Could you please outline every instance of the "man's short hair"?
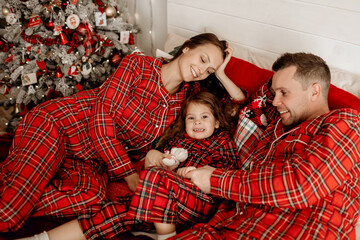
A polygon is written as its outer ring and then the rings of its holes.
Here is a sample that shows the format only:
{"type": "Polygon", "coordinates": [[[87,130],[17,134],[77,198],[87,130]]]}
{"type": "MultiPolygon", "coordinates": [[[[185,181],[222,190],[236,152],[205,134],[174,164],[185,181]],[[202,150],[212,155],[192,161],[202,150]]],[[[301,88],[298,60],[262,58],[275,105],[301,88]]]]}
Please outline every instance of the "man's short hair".
{"type": "Polygon", "coordinates": [[[271,69],[276,72],[282,69],[292,66],[296,66],[295,80],[300,82],[304,90],[310,86],[315,83],[319,83],[322,88],[322,93],[327,100],[330,85],[331,81],[331,74],[328,66],[324,60],[320,57],[310,53],[305,53],[302,52],[298,53],[285,53],[280,56],[274,63],[271,69]]]}

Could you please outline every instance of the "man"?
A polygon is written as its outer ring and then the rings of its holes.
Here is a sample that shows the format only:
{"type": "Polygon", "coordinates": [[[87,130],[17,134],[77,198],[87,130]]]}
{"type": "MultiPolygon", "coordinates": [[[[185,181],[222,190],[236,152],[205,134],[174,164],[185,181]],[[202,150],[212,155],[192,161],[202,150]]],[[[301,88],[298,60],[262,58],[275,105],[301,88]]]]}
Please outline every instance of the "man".
{"type": "MultiPolygon", "coordinates": [[[[228,171],[207,166],[192,171],[188,175],[192,182],[205,192],[217,197],[232,200],[223,202],[214,216],[208,223],[200,223],[170,239],[355,239],[355,224],[359,216],[360,202],[359,166],[360,152],[360,121],[358,112],[350,109],[329,110],[327,99],[330,82],[330,71],[325,62],[319,57],[312,54],[300,53],[285,53],[273,65],[274,72],[270,89],[263,88],[260,96],[272,95],[272,106],[267,106],[266,116],[272,116],[266,129],[261,132],[256,141],[241,142],[239,169],[228,171]]],[[[249,129],[244,126],[242,131],[249,129]]]]}

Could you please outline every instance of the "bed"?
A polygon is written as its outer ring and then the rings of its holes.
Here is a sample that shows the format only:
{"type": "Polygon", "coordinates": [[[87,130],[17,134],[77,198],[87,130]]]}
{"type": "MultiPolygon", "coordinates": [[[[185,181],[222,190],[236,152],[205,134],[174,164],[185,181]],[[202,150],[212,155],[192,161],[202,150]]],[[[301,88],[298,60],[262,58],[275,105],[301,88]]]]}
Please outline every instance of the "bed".
{"type": "MultiPolygon", "coordinates": [[[[268,80],[272,74],[270,70],[265,68],[259,67],[255,62],[262,66],[265,65],[272,65],[268,62],[266,62],[266,58],[259,57],[249,50],[246,54],[251,60],[240,59],[245,57],[243,56],[234,56],[229,63],[225,71],[228,76],[239,86],[247,90],[251,94],[260,86],[268,80]]],[[[69,219],[58,220],[60,219],[44,218],[32,218],[27,223],[25,227],[16,233],[6,234],[0,234],[0,239],[10,239],[14,237],[21,237],[35,234],[44,230],[50,229],[68,220],[69,219]]],[[[345,89],[342,89],[332,84],[330,91],[329,102],[331,109],[350,106],[360,111],[360,101],[359,96],[352,94],[345,89]]],[[[159,57],[169,57],[168,53],[181,44],[187,38],[174,33],[169,33],[163,49],[157,49],[156,54],[159,57]]],[[[116,196],[128,194],[129,190],[124,182],[113,182],[109,184],[108,195],[109,199],[115,200],[116,196]]],[[[341,78],[341,82],[345,79],[351,79],[357,77],[349,73],[340,71],[333,74],[333,78],[341,78]]],[[[131,239],[134,237],[129,234],[125,234],[114,239],[120,240],[123,239],[131,239]]],[[[137,171],[140,171],[142,163],[141,161],[136,164],[137,171]]],[[[357,226],[359,234],[360,235],[360,222],[357,226]]],[[[236,52],[242,52],[238,48],[236,52]]],[[[359,235],[356,239],[360,239],[359,235]]]]}

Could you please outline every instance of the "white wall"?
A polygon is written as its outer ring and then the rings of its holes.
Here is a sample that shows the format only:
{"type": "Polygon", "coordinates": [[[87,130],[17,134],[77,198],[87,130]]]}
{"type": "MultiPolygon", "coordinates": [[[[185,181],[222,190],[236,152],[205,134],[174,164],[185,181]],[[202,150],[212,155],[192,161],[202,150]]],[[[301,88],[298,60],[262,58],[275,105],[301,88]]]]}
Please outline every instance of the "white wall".
{"type": "Polygon", "coordinates": [[[135,42],[138,48],[142,51],[147,55],[154,56],[156,48],[162,48],[166,39],[167,35],[167,0],[124,0],[127,1],[129,12],[133,16],[132,21],[133,24],[137,24],[142,31],[135,36],[135,42]]]}
{"type": "Polygon", "coordinates": [[[330,66],[354,73],[360,74],[360,33],[359,29],[360,17],[360,0],[242,0],[168,0],[168,31],[188,37],[204,31],[207,27],[222,38],[234,44],[245,47],[274,60],[283,52],[296,52],[300,51],[311,52],[324,58],[330,66]]]}

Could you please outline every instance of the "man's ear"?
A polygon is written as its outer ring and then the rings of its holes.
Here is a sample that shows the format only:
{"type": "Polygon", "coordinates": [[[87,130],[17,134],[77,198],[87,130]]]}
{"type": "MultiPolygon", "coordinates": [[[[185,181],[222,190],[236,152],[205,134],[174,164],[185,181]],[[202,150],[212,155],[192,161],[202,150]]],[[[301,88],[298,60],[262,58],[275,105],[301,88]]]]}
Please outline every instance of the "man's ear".
{"type": "Polygon", "coordinates": [[[321,96],[321,91],[322,89],[320,84],[318,83],[314,83],[311,87],[311,99],[314,100],[315,100],[321,96]]]}

